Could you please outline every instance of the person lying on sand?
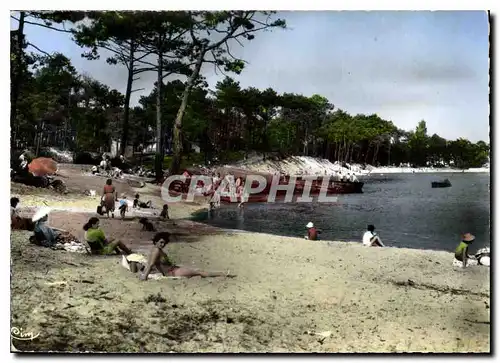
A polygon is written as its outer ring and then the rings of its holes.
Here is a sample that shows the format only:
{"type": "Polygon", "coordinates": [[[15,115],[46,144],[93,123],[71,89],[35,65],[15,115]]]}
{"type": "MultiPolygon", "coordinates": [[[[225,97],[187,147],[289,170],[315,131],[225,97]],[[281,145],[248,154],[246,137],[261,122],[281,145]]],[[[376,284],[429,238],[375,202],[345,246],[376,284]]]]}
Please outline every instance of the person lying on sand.
{"type": "Polygon", "coordinates": [[[306,226],[308,235],[304,237],[306,238],[304,239],[312,240],[316,240],[318,239],[318,235],[322,232],[315,228],[313,222],[309,222],[306,226]]]}
{"type": "Polygon", "coordinates": [[[138,194],[136,194],[133,203],[133,208],[152,208],[152,202],[150,201],[144,202],[140,201],[140,195],[138,194]]]}
{"type": "Polygon", "coordinates": [[[375,226],[373,225],[368,225],[367,230],[364,234],[363,237],[363,245],[368,246],[373,246],[384,247],[384,245],[381,240],[380,238],[375,231],[375,226]]]}
{"type": "MultiPolygon", "coordinates": [[[[166,232],[159,232],[152,238],[153,246],[150,252],[146,264],[137,269],[140,271],[145,270],[140,276],[140,280],[144,281],[147,280],[154,266],[164,276],[181,277],[185,277],[189,278],[197,276],[204,277],[217,277],[221,276],[230,277],[236,277],[236,275],[230,275],[229,273],[215,272],[209,272],[178,266],[172,263],[163,249],[170,241],[170,233],[166,232]]],[[[136,268],[132,268],[131,271],[135,270],[136,268]]]]}
{"type": "Polygon", "coordinates": [[[83,227],[85,234],[85,239],[90,247],[92,254],[106,255],[109,254],[120,253],[131,254],[132,252],[124,243],[118,240],[116,241],[113,239],[107,239],[102,229],[99,228],[100,222],[97,217],[91,217],[88,221],[83,227]]]}

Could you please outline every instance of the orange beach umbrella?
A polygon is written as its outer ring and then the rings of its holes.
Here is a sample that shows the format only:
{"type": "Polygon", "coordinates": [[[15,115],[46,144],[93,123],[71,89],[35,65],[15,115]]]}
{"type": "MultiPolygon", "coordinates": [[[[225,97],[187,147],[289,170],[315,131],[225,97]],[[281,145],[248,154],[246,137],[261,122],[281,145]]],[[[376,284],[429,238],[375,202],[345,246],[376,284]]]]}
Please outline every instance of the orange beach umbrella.
{"type": "Polygon", "coordinates": [[[28,169],[33,175],[38,176],[43,176],[55,174],[57,170],[57,163],[51,158],[40,157],[32,160],[32,162],[28,165],[28,169]]]}

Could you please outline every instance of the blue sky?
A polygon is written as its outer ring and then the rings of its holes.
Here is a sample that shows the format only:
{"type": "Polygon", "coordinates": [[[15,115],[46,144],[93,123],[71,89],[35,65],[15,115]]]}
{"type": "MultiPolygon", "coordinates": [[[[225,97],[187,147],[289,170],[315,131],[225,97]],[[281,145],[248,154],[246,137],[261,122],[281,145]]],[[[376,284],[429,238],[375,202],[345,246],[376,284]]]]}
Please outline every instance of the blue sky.
{"type": "MultiPolygon", "coordinates": [[[[429,134],[436,133],[448,139],[465,137],[473,141],[489,140],[489,61],[488,20],[486,12],[424,12],[410,11],[402,12],[295,11],[278,13],[287,21],[288,29],[257,34],[256,38],[242,47],[236,45],[233,53],[249,62],[242,74],[234,77],[245,87],[252,86],[263,89],[270,86],[279,92],[291,92],[309,95],[317,93],[326,97],[337,107],[351,113],[376,113],[404,129],[413,129],[420,120],[426,120],[429,134]]],[[[28,40],[47,52],[58,51],[68,55],[77,69],[110,86],[124,92],[126,83],[126,69],[105,64],[105,53],[100,61],[89,61],[80,57],[82,50],[72,42],[68,35],[34,26],[26,25],[26,33],[28,40]]],[[[148,72],[135,83],[134,88],[146,88],[145,91],[135,93],[131,103],[136,104],[140,95],[149,94],[156,75],[148,72]]],[[[204,67],[203,72],[212,87],[224,76],[215,74],[212,67],[204,67]]],[[[18,22],[11,20],[11,28],[15,28],[18,22]]]]}

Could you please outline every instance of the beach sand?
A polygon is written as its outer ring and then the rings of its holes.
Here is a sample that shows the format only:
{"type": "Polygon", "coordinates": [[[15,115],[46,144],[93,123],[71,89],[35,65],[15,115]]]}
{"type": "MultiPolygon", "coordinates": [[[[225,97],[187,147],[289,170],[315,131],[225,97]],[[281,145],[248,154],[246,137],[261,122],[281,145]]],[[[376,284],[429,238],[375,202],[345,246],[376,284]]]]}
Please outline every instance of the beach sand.
{"type": "Polygon", "coordinates": [[[177,264],[213,271],[230,271],[236,278],[198,278],[141,282],[133,274],[120,266],[120,256],[92,257],[28,245],[26,232],[12,232],[12,326],[41,334],[32,341],[13,341],[16,349],[37,351],[178,352],[490,352],[489,267],[477,266],[463,270],[452,267],[450,253],[390,248],[366,248],[354,243],[318,242],[253,233],[206,235],[191,243],[171,243],[166,249],[177,264]],[[324,333],[325,337],[313,333],[324,333]]]}
{"type": "MultiPolygon", "coordinates": [[[[173,222],[155,222],[158,229],[180,234],[165,248],[175,263],[210,271],[230,271],[236,278],[205,278],[153,280],[144,282],[120,265],[120,256],[97,257],[47,249],[28,244],[29,232],[13,231],[11,237],[11,305],[12,327],[39,335],[33,340],[12,340],[12,350],[32,351],[171,352],[490,352],[490,269],[481,265],[463,269],[452,267],[452,253],[392,248],[367,248],[358,243],[316,241],[254,233],[230,233],[191,221],[181,220],[201,205],[171,205],[173,222]]],[[[135,219],[123,221],[101,218],[103,228],[109,237],[119,238],[136,250],[147,251],[152,233],[142,232],[135,219]]],[[[69,208],[94,209],[96,203],[78,194],[78,184],[72,193],[54,202],[55,195],[42,190],[21,190],[21,186],[12,184],[13,194],[21,196],[21,205],[30,206],[29,197],[45,200],[51,205],[66,208],[65,199],[72,201],[69,208]]],[[[82,224],[92,214],[57,211],[50,214],[50,224],[68,230],[80,238],[83,234],[82,224]]],[[[151,188],[148,197],[159,198],[157,189],[151,188]]]]}

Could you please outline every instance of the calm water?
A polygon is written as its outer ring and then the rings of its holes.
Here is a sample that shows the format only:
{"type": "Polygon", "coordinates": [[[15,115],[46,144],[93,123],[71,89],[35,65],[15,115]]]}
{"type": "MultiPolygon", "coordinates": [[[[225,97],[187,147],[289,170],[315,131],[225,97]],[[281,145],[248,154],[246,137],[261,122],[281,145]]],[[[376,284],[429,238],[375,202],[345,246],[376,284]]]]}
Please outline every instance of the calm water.
{"type": "Polygon", "coordinates": [[[209,219],[206,212],[195,217],[217,227],[290,236],[303,236],[306,232],[305,225],[311,220],[322,231],[321,238],[329,240],[352,241],[360,241],[367,224],[373,224],[385,244],[389,246],[453,251],[458,243],[462,232],[470,232],[476,236],[475,249],[490,245],[490,175],[486,173],[458,173],[450,174],[441,173],[437,174],[399,174],[370,176],[365,178],[364,194],[340,195],[336,204],[315,203],[310,204],[302,203],[248,204],[242,212],[233,205],[224,205],[209,219]],[[446,179],[451,180],[452,188],[431,188],[431,181],[446,179]]]}

